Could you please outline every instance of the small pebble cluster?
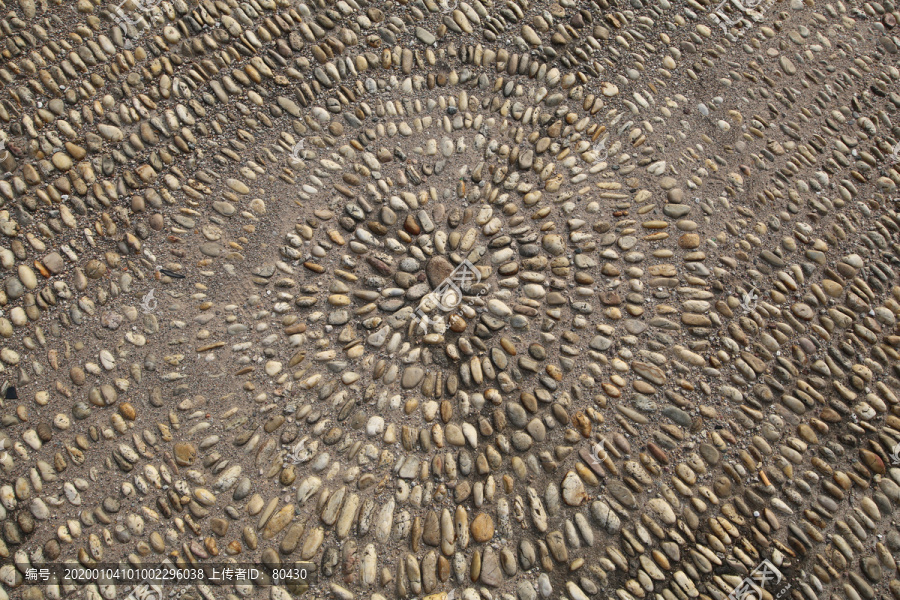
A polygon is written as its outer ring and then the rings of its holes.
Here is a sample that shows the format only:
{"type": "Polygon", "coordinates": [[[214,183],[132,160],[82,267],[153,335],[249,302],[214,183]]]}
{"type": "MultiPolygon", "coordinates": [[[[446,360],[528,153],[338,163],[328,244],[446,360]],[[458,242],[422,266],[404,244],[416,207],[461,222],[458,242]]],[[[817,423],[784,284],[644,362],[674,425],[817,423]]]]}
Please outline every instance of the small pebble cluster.
{"type": "Polygon", "coordinates": [[[44,566],[261,564],[260,577],[221,584],[193,580],[163,593],[183,600],[308,599],[539,600],[730,600],[761,563],[778,569],[760,599],[900,600],[900,531],[893,513],[900,500],[900,11],[897,0],[782,0],[774,2],[691,0],[130,0],[0,0],[0,268],[0,600],[126,599],[134,586],[108,581],[28,581],[25,573],[44,566]],[[305,583],[272,580],[273,569],[307,560],[315,576],[305,583]]]}

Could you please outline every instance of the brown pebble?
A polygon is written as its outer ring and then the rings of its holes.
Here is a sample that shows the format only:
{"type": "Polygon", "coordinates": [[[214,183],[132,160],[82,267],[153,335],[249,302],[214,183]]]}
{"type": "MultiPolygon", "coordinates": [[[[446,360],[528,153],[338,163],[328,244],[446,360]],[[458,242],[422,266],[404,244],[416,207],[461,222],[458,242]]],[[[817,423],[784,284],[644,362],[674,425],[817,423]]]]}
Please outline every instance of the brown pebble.
{"type": "Polygon", "coordinates": [[[685,233],[679,237],[678,244],[680,248],[685,249],[694,249],[700,246],[700,236],[695,233],[685,233]]]}
{"type": "Polygon", "coordinates": [[[867,467],[879,475],[886,475],[886,468],[884,463],[878,455],[866,449],[860,449],[859,452],[862,463],[867,467]]]}
{"type": "Polygon", "coordinates": [[[70,370],[70,377],[73,383],[79,386],[84,385],[86,378],[84,371],[79,367],[72,367],[70,370]]]}
{"type": "Polygon", "coordinates": [[[164,219],[162,215],[158,213],[152,214],[149,219],[149,226],[155,231],[162,231],[164,224],[164,219]]]}
{"type": "Polygon", "coordinates": [[[489,541],[493,537],[494,531],[494,527],[492,519],[487,513],[479,513],[472,522],[470,528],[473,537],[477,542],[482,543],[489,541]]]}
{"type": "Polygon", "coordinates": [[[133,405],[127,402],[123,402],[119,407],[119,410],[122,417],[130,421],[134,421],[136,417],[136,411],[133,405]]]}
{"type": "Polygon", "coordinates": [[[653,458],[663,464],[669,464],[669,458],[666,452],[661,448],[652,442],[648,442],[647,447],[648,450],[653,457],[653,458]]]}

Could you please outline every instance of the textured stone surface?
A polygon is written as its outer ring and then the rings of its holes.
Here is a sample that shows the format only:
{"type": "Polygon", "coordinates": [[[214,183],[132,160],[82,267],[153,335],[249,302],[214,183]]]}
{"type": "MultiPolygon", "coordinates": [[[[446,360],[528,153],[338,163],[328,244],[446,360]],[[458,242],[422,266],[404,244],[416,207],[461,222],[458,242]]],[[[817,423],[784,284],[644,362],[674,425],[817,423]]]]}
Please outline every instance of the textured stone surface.
{"type": "Polygon", "coordinates": [[[127,597],[132,586],[30,585],[25,563],[247,564],[266,570],[308,559],[316,581],[183,582],[170,591],[180,598],[486,598],[724,598],[765,558],[785,575],[765,587],[776,598],[787,582],[794,597],[897,597],[895,505],[900,499],[899,215],[900,151],[896,3],[730,3],[441,0],[397,3],[265,0],[112,5],[16,1],[4,10],[0,148],[0,367],[0,554],[20,565],[0,568],[2,597],[127,597]]]}

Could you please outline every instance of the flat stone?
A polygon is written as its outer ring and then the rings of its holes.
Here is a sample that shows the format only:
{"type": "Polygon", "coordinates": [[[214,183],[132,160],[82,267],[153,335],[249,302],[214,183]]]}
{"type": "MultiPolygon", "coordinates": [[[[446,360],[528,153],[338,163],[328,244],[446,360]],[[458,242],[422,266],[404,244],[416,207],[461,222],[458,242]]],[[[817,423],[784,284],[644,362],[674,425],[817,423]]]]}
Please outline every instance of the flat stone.
{"type": "Polygon", "coordinates": [[[498,554],[493,548],[489,547],[485,549],[482,559],[481,571],[479,581],[484,584],[491,587],[499,587],[503,581],[503,576],[498,554]]]}
{"type": "Polygon", "coordinates": [[[196,461],[197,455],[197,451],[193,444],[187,443],[177,443],[174,447],[175,460],[179,465],[186,466],[190,466],[196,461]]]}
{"type": "Polygon", "coordinates": [[[229,527],[229,521],[225,519],[221,518],[215,518],[210,520],[210,527],[213,532],[218,536],[223,537],[227,534],[229,527]]]}
{"type": "Polygon", "coordinates": [[[221,201],[216,201],[212,203],[213,209],[218,213],[224,216],[231,216],[235,214],[236,208],[231,204],[227,202],[221,201]]]}
{"type": "Polygon", "coordinates": [[[217,257],[224,251],[222,247],[216,243],[210,242],[206,242],[208,243],[201,244],[199,248],[200,252],[206,256],[213,257],[217,257]]]}
{"type": "Polygon", "coordinates": [[[562,497],[564,502],[570,506],[579,506],[585,502],[588,498],[585,489],[584,483],[575,471],[569,471],[563,480],[562,485],[562,497]]]}
{"type": "Polygon", "coordinates": [[[445,258],[441,256],[437,256],[430,258],[426,265],[426,273],[429,283],[433,289],[437,288],[443,281],[449,277],[454,270],[454,266],[445,258]]]}
{"type": "Polygon", "coordinates": [[[418,366],[409,366],[404,371],[401,380],[402,388],[409,389],[416,387],[422,380],[425,374],[424,370],[418,366]]]}
{"type": "Polygon", "coordinates": [[[399,476],[404,479],[413,479],[419,476],[419,459],[411,455],[407,455],[399,472],[399,476]]]}
{"type": "Polygon", "coordinates": [[[494,531],[493,519],[486,513],[483,512],[478,514],[472,522],[470,528],[473,537],[477,542],[482,543],[488,542],[493,537],[494,531]]]}
{"type": "Polygon", "coordinates": [[[415,30],[416,37],[423,43],[430,46],[435,43],[436,39],[434,35],[430,32],[421,27],[416,27],[415,30]]]}
{"type": "Polygon", "coordinates": [[[54,275],[61,273],[64,269],[65,265],[61,255],[55,252],[53,252],[43,257],[42,262],[47,269],[54,275]]]}
{"type": "Polygon", "coordinates": [[[262,536],[265,539],[271,539],[281,532],[293,518],[295,513],[295,508],[293,503],[285,506],[272,516],[268,521],[263,529],[262,536]]]}
{"type": "Polygon", "coordinates": [[[636,500],[630,490],[622,483],[617,480],[610,479],[607,484],[607,489],[612,496],[619,502],[629,508],[636,508],[637,504],[636,500]]]}

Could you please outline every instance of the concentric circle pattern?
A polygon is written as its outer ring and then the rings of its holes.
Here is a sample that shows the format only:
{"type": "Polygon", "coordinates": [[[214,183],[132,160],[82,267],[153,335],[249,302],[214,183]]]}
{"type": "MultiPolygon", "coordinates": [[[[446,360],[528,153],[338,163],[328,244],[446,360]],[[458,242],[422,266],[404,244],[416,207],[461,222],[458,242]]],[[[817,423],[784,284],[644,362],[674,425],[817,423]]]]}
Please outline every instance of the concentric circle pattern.
{"type": "Polygon", "coordinates": [[[900,503],[900,63],[897,1],[747,0],[248,0],[0,0],[0,267],[0,599],[274,599],[581,600],[900,599],[900,536],[894,511],[900,503]],[[181,568],[196,575],[158,587],[145,581],[63,576],[65,568],[181,568]],[[250,566],[258,573],[213,582],[212,569],[250,566]],[[298,562],[308,571],[303,582],[279,575],[298,562]]]}

